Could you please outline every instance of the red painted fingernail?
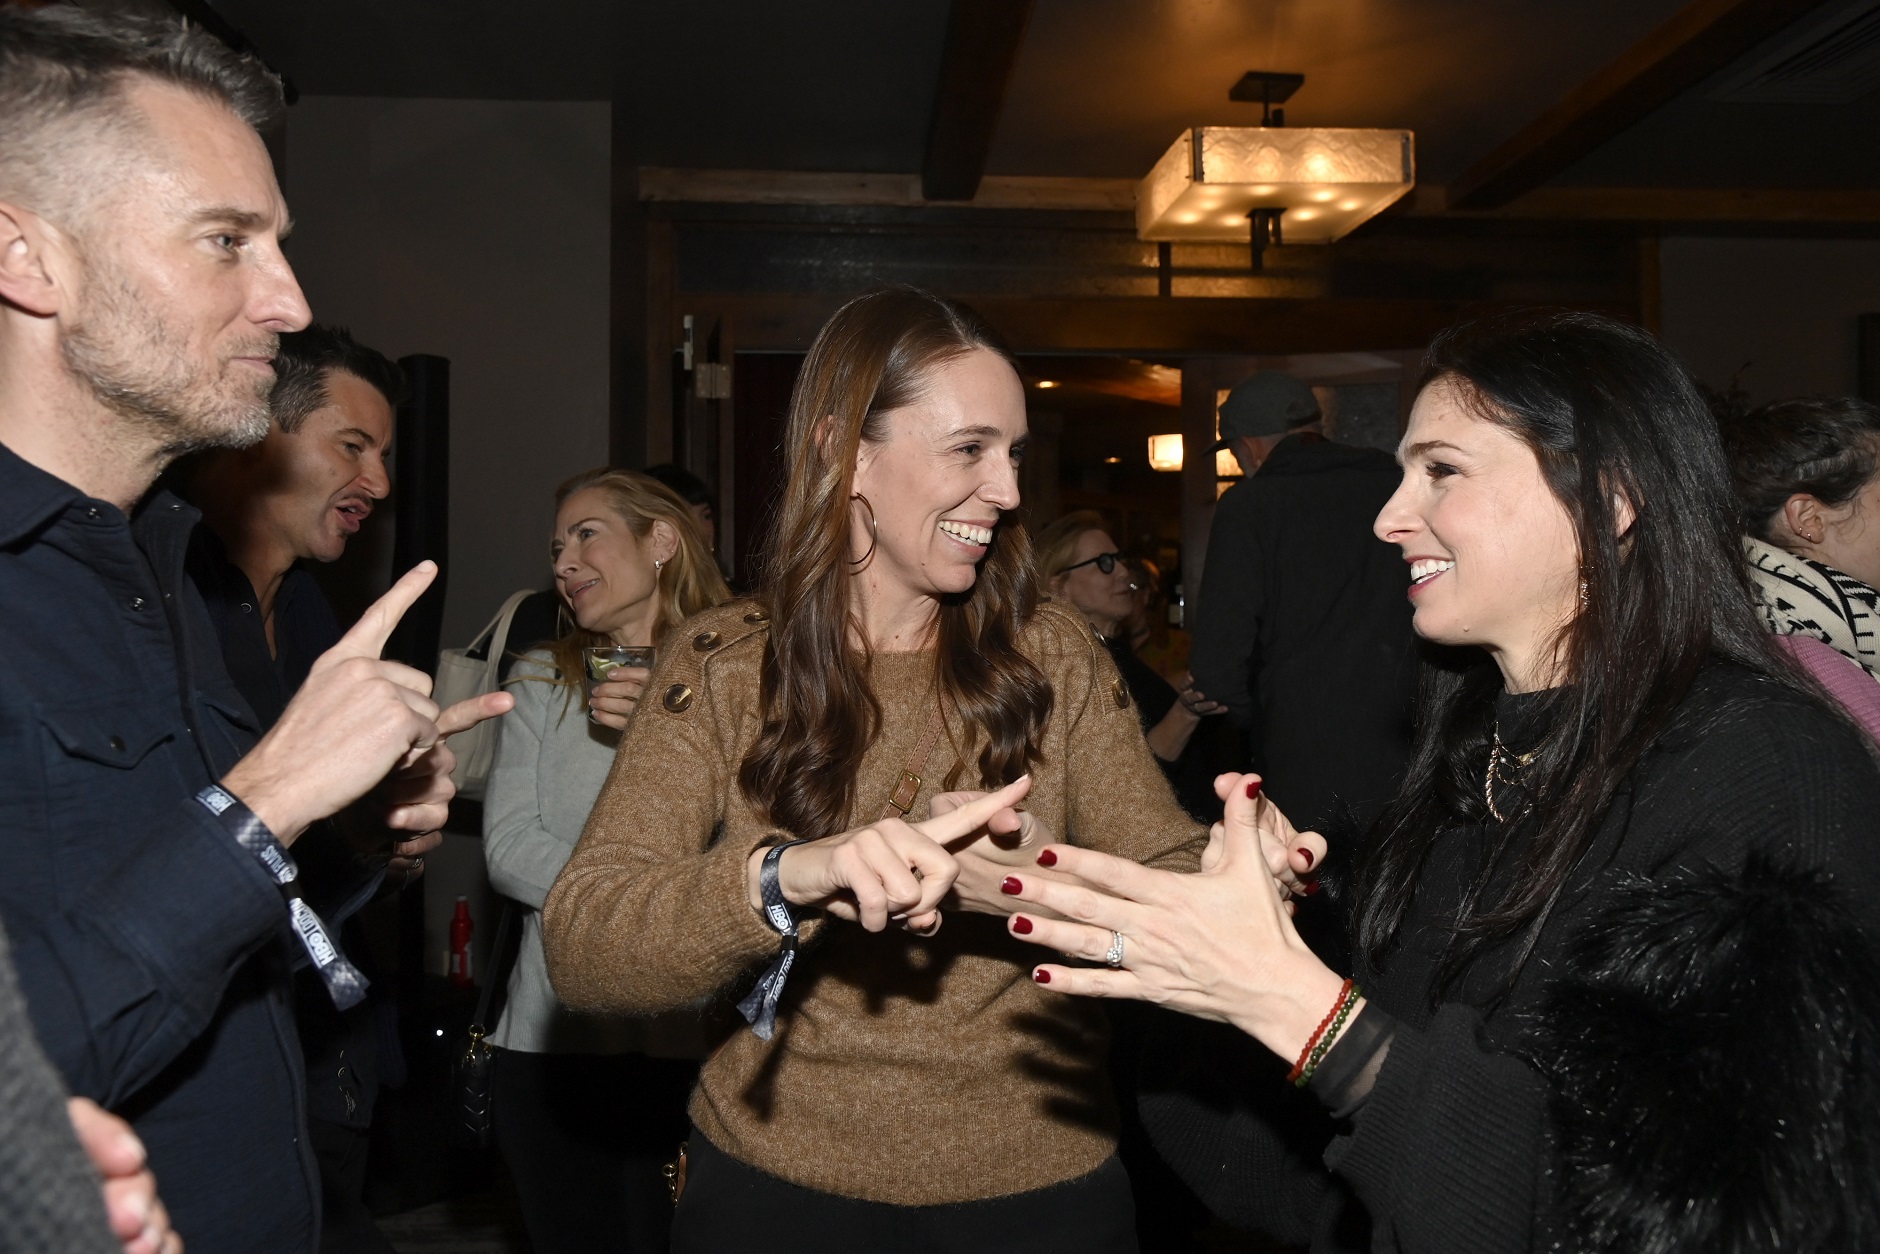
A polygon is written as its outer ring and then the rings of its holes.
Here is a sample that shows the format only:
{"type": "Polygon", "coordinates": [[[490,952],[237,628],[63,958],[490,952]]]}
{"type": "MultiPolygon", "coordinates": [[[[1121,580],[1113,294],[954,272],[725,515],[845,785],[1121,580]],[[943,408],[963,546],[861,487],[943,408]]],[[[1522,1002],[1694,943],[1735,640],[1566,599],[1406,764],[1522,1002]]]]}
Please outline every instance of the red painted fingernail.
{"type": "Polygon", "coordinates": [[[1008,876],[1001,883],[1001,892],[1007,895],[1017,895],[1023,891],[1022,884],[1017,878],[1008,876]]]}
{"type": "Polygon", "coordinates": [[[1253,779],[1248,781],[1245,792],[1247,797],[1250,799],[1256,798],[1261,788],[1261,781],[1258,779],[1253,779]]]}
{"type": "Polygon", "coordinates": [[[1050,980],[1049,972],[1043,969],[1035,969],[1032,977],[1034,981],[1040,984],[1048,984],[1050,980]]]}
{"type": "Polygon", "coordinates": [[[1308,871],[1314,864],[1315,860],[1315,856],[1310,849],[1302,847],[1295,851],[1304,859],[1308,871]]]}
{"type": "Polygon", "coordinates": [[[1024,916],[1014,916],[1012,922],[1012,932],[1021,935],[1029,935],[1033,930],[1033,922],[1024,916]]]}
{"type": "Polygon", "coordinates": [[[1315,878],[1304,882],[1301,889],[1302,894],[1306,896],[1315,896],[1320,892],[1321,888],[1319,881],[1315,878]]]}
{"type": "Polygon", "coordinates": [[[1054,850],[1046,849],[1040,852],[1036,860],[1039,865],[1046,867],[1056,866],[1057,861],[1057,857],[1054,850]]]}

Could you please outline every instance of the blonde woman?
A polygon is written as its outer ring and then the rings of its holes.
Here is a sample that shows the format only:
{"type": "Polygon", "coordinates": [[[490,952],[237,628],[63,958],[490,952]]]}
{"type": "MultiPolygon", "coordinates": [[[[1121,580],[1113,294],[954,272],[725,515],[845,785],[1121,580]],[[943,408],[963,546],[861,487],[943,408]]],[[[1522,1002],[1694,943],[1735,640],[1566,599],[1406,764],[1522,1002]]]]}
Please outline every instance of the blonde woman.
{"type": "Polygon", "coordinates": [[[539,909],[580,834],[647,678],[645,668],[624,668],[586,697],[582,650],[602,644],[662,646],[671,628],[688,616],[724,601],[729,594],[687,505],[657,480],[634,472],[596,469],[560,486],[550,552],[556,587],[574,628],[519,660],[509,681],[517,706],[503,721],[486,797],[485,850],[492,885],[526,907],[522,945],[496,1032],[495,1132],[516,1183],[531,1242],[537,1252],[663,1249],[671,1211],[659,1169],[685,1131],[684,1100],[709,1039],[707,1025],[697,1012],[633,1019],[573,1015],[557,1001],[545,970],[539,909]]]}

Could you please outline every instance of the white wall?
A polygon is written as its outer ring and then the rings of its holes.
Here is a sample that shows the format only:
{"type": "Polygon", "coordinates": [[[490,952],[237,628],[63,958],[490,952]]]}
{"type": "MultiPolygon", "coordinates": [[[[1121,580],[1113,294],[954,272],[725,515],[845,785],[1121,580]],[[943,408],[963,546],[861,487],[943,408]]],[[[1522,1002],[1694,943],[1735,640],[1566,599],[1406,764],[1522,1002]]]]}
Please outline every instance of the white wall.
{"type": "MultiPolygon", "coordinates": [[[[443,643],[464,643],[514,588],[545,583],[551,490],[564,477],[607,461],[610,109],[606,103],[525,102],[304,97],[288,113],[284,184],[296,227],[288,249],[317,319],[348,325],[361,340],[395,357],[422,351],[451,359],[451,542],[443,643]]],[[[388,554],[389,510],[368,525],[374,550],[388,554]]]]}
{"type": "Polygon", "coordinates": [[[1722,389],[1741,368],[1740,385],[1755,402],[1811,393],[1854,394],[1857,382],[1855,318],[1860,313],[1880,312],[1880,241],[1719,238],[1666,238],[1660,247],[1662,335],[1705,383],[1722,389]]]}

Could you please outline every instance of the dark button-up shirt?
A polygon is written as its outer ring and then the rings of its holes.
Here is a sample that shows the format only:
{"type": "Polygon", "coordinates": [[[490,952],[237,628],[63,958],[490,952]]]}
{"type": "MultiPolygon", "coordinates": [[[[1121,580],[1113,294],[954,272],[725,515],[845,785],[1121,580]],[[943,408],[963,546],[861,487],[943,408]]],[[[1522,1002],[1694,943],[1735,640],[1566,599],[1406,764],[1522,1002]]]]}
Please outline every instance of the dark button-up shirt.
{"type": "MultiPolygon", "coordinates": [[[[205,603],[230,677],[264,731],[276,723],[322,653],[338,643],[342,633],[329,603],[310,572],[297,563],[285,575],[274,600],[275,647],[271,652],[259,599],[247,575],[231,560],[222,541],[206,523],[196,528],[187,550],[186,571],[205,603]]],[[[343,1012],[334,1008],[326,988],[310,967],[301,965],[296,983],[295,1010],[309,1082],[308,1116],[358,1129],[369,1127],[380,1080],[380,1036],[395,1049],[390,1000],[381,995],[343,1012]]],[[[304,890],[336,927],[377,888],[382,872],[357,858],[333,823],[318,823],[293,846],[304,890]]],[[[356,920],[347,920],[338,935],[343,949],[369,978],[377,979],[368,962],[369,947],[356,920]]]]}
{"type": "Polygon", "coordinates": [[[328,601],[312,574],[297,563],[284,575],[274,600],[275,647],[270,651],[260,600],[246,574],[230,558],[223,543],[207,525],[197,527],[190,544],[185,568],[205,600],[230,676],[264,729],[275,724],[319,657],[338,642],[342,633],[328,601]]]}
{"type": "Polygon", "coordinates": [[[166,493],[153,494],[131,518],[0,447],[0,812],[0,906],[38,1036],[69,1086],[128,1117],[146,1145],[174,1222],[194,1253],[311,1250],[316,1237],[317,1177],[305,1141],[300,1053],[290,1009],[291,941],[281,890],[194,795],[229,769],[257,738],[255,720],[225,671],[202,603],[183,575],[184,552],[197,513],[166,493]]]}

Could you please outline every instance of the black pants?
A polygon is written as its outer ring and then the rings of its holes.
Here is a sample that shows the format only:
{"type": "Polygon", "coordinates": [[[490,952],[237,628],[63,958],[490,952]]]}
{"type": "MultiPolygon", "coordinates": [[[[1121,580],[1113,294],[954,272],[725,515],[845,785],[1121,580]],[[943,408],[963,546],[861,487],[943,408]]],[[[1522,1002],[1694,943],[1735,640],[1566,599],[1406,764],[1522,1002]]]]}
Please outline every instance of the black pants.
{"type": "Polygon", "coordinates": [[[320,1254],[394,1254],[394,1247],[376,1226],[363,1200],[370,1132],[313,1117],[309,1119],[308,1134],[321,1176],[322,1206],[320,1254]]]}
{"type": "Polygon", "coordinates": [[[665,1254],[673,1210],[662,1171],[687,1133],[685,1106],[699,1067],[695,1061],[653,1059],[642,1055],[537,1054],[498,1049],[494,1070],[492,1099],[495,1138],[515,1183],[532,1248],[540,1254],[665,1254]]]}
{"type": "Polygon", "coordinates": [[[673,1254],[844,1254],[1008,1254],[1135,1254],[1137,1247],[1129,1179],[1114,1155],[1088,1175],[1043,1189],[993,1199],[949,1205],[906,1207],[842,1197],[791,1184],[732,1158],[706,1140],[695,1128],[689,1138],[688,1179],[672,1230],[673,1254]]]}

